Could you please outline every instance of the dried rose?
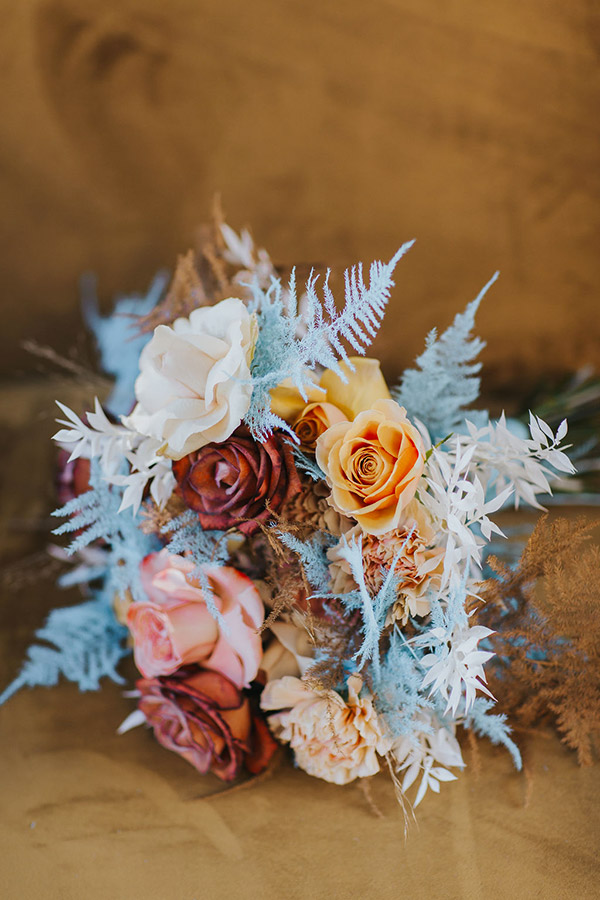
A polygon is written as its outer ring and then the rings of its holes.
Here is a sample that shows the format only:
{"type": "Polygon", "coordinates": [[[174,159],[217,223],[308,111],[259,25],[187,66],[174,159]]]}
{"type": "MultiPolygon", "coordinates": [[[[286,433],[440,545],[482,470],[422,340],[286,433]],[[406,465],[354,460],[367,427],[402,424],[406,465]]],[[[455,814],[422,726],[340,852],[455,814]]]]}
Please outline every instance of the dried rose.
{"type": "Polygon", "coordinates": [[[223,529],[234,527],[246,535],[255,533],[272,514],[280,511],[285,502],[299,490],[300,483],[290,446],[279,432],[275,432],[263,444],[255,441],[246,427],[241,427],[226,442],[210,444],[174,463],[173,471],[178,484],[178,492],[188,507],[197,512],[203,529],[223,529]]]}
{"type": "Polygon", "coordinates": [[[182,670],[174,676],[139,680],[136,685],[141,695],[137,704],[148,725],[152,726],[156,738],[162,746],[179,754],[202,774],[211,771],[224,781],[230,781],[236,777],[244,765],[254,775],[265,769],[277,746],[262,719],[252,712],[248,698],[229,680],[217,672],[201,670],[182,670]]]}

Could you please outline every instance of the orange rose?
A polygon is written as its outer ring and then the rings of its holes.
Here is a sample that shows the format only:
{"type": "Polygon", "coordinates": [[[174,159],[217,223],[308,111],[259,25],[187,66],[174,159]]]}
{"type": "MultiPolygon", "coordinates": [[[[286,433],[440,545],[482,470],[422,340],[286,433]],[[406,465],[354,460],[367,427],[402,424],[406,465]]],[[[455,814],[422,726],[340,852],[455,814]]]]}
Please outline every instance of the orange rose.
{"type": "Polygon", "coordinates": [[[414,496],[424,467],[425,457],[422,439],[417,429],[407,419],[405,409],[392,400],[377,400],[371,409],[358,414],[352,423],[347,421],[335,424],[319,437],[316,447],[316,457],[319,467],[325,472],[331,491],[330,504],[340,512],[354,518],[366,533],[380,535],[398,527],[404,509],[414,496]]]}
{"type": "Polygon", "coordinates": [[[289,424],[298,418],[308,403],[326,399],[326,391],[315,383],[315,375],[305,369],[305,396],[300,392],[291,378],[286,379],[270,392],[271,398],[271,411],[289,424]]]}
{"type": "Polygon", "coordinates": [[[326,402],[312,402],[307,405],[293,424],[293,429],[300,440],[303,447],[310,450],[314,449],[317,439],[332,425],[347,419],[344,413],[333,404],[326,402]]]}

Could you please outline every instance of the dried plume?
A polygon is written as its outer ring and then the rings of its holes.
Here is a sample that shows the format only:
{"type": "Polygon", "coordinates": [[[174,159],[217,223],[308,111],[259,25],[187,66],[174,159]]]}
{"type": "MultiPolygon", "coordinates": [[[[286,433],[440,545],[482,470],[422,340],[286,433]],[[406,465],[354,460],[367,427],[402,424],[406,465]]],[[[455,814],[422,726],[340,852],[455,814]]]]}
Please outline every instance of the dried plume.
{"type": "Polygon", "coordinates": [[[482,594],[485,604],[477,613],[478,620],[496,631],[491,640],[496,656],[496,668],[490,670],[490,687],[515,725],[525,730],[542,720],[552,722],[567,745],[576,751],[580,764],[587,765],[593,762],[593,738],[600,730],[600,548],[586,544],[596,523],[583,519],[575,521],[560,519],[551,522],[545,515],[537,525],[515,571],[493,559],[489,562],[497,577],[485,582],[482,594]]]}

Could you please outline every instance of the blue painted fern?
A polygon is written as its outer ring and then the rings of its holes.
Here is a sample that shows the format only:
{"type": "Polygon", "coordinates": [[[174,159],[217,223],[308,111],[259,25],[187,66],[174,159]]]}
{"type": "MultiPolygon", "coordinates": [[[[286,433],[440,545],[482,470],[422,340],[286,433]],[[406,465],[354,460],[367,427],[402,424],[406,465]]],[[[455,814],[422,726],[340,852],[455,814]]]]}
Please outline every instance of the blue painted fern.
{"type": "Polygon", "coordinates": [[[312,274],[306,286],[307,310],[303,315],[298,315],[298,300],[294,272],[285,293],[279,280],[274,279],[265,292],[256,283],[252,286],[254,298],[250,308],[257,314],[259,331],[251,369],[253,388],[250,408],[244,418],[256,439],[263,440],[277,427],[291,432],[288,425],[271,411],[270,391],[285,379],[291,379],[303,396],[310,382],[307,371],[318,366],[335,369],[345,381],[339,362],[349,360],[345,344],[361,355],[377,334],[393,284],[392,276],[397,263],[412,245],[412,241],[403,245],[388,263],[372,262],[369,273],[369,286],[364,283],[362,264],[345,271],[345,304],[339,312],[329,285],[329,269],[324,279],[321,300],[317,291],[318,276],[312,274]]]}
{"type": "Polygon", "coordinates": [[[23,686],[48,686],[56,684],[61,675],[78,684],[81,690],[97,689],[101,678],[106,676],[120,682],[116,667],[121,658],[130,652],[126,645],[127,630],[116,621],[112,605],[115,595],[130,591],[134,599],[143,599],[139,575],[139,566],[144,557],[159,546],[156,538],[141,532],[139,518],[118,514],[123,489],[107,483],[102,477],[98,460],[92,460],[89,491],[72,500],[53,514],[68,517],[68,521],[54,531],[58,534],[78,532],[68,549],[69,554],[76,552],[99,538],[103,538],[107,544],[106,572],[101,589],[94,593],[94,598],[76,606],[54,610],[43,627],[36,632],[36,638],[44,643],[30,646],[21,673],[0,697],[2,703],[23,686]]]}
{"type": "MultiPolygon", "coordinates": [[[[476,312],[481,301],[498,276],[497,271],[479,294],[466,308],[464,312],[456,316],[452,325],[439,337],[434,328],[427,337],[425,351],[415,360],[418,368],[405,370],[399,385],[391,392],[394,399],[407,410],[409,417],[417,418],[426,425],[434,443],[464,426],[465,411],[479,396],[481,362],[474,362],[485,345],[481,339],[471,336],[476,312]]],[[[477,420],[484,416],[487,420],[487,414],[469,411],[469,417],[479,424],[485,424],[477,420]]]]}
{"type": "Polygon", "coordinates": [[[0,696],[0,705],[23,687],[52,686],[57,684],[61,676],[78,684],[81,691],[98,689],[101,678],[108,677],[121,684],[123,680],[116,670],[121,659],[131,652],[126,645],[127,629],[117,622],[112,607],[112,596],[104,589],[93,599],[76,606],[58,609],[51,612],[44,626],[35,632],[36,639],[45,643],[35,643],[28,649],[26,659],[17,678],[10,684],[0,696]]]}
{"type": "Polygon", "coordinates": [[[139,357],[143,348],[150,338],[149,334],[135,334],[135,319],[151,312],[160,300],[168,281],[167,273],[160,273],[155,276],[146,295],[141,297],[125,297],[117,300],[112,313],[105,317],[101,316],[95,291],[95,284],[89,277],[84,281],[82,303],[84,319],[96,339],[102,367],[105,372],[115,377],[114,385],[111,393],[104,404],[106,410],[116,416],[129,414],[135,400],[134,385],[139,372],[139,357]]]}

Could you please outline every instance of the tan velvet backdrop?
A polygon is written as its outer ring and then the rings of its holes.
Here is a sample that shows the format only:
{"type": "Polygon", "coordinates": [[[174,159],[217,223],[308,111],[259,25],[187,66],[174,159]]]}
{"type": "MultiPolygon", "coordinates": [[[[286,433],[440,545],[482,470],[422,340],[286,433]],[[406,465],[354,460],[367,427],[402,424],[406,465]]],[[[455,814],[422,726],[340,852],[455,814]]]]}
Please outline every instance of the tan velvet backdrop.
{"type": "Polygon", "coordinates": [[[143,289],[158,266],[171,266],[176,253],[187,248],[217,189],[233,225],[250,224],[278,262],[325,261],[338,265],[390,255],[403,240],[415,236],[420,242],[400,268],[388,333],[378,344],[389,373],[415,356],[429,327],[445,324],[498,267],[503,277],[480,314],[480,331],[487,339],[487,387],[521,386],[538,375],[597,359],[599,266],[600,6],[585,0],[462,0],[450,3],[433,0],[347,0],[335,3],[312,0],[168,0],[0,0],[0,258],[2,273],[3,339],[0,373],[32,365],[15,347],[25,333],[65,350],[77,334],[77,278],[84,269],[97,271],[104,300],[119,290],[143,289]]]}

